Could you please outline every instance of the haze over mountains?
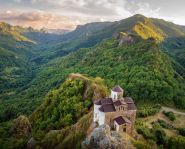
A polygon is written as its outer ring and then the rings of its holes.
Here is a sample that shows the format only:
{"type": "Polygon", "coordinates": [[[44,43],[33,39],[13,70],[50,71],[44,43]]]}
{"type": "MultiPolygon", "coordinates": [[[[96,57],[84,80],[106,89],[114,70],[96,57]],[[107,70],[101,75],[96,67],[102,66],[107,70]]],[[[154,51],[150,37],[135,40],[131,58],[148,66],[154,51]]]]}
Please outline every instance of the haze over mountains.
{"type": "MultiPolygon", "coordinates": [[[[138,14],[129,18],[114,22],[101,22],[91,23],[79,26],[73,31],[52,31],[45,29],[40,31],[29,28],[24,28],[16,26],[12,26],[6,23],[0,23],[0,104],[0,122],[5,123],[11,123],[13,119],[22,114],[27,115],[31,115],[34,126],[34,131],[41,131],[41,137],[37,132],[33,132],[35,136],[40,142],[49,130],[58,129],[59,125],[57,121],[61,121],[62,128],[76,123],[82,115],[86,114],[92,103],[83,105],[83,102],[78,105],[79,98],[84,95],[84,78],[80,81],[74,77],[71,83],[68,81],[61,85],[71,73],[78,73],[85,74],[91,77],[100,77],[104,79],[104,84],[110,88],[118,83],[126,90],[125,95],[133,97],[137,104],[142,102],[157,103],[168,105],[172,105],[185,110],[185,27],[168,22],[164,20],[153,18],[148,18],[142,15],[138,14]],[[72,104],[76,105],[78,113],[81,106],[86,109],[78,115],[74,116],[73,113],[70,113],[75,120],[68,123],[62,122],[62,116],[55,117],[49,122],[48,117],[43,116],[40,111],[45,112],[45,115],[49,115],[48,111],[43,109],[52,109],[53,113],[58,114],[56,111],[64,110],[64,114],[66,109],[62,107],[53,108],[54,105],[65,101],[64,96],[74,100],[72,104]],[[50,98],[57,101],[50,105],[50,98]],[[68,88],[71,88],[72,94],[68,93],[68,88]],[[45,97],[44,104],[40,105],[45,97]],[[80,95],[75,94],[80,90],[80,95]],[[53,88],[55,90],[48,94],[53,88]],[[64,95],[59,93],[63,91],[64,95]]],[[[106,92],[101,79],[89,79],[85,78],[85,84],[90,80],[91,89],[97,88],[106,92]],[[95,85],[92,88],[92,81],[95,85]]],[[[4,131],[4,136],[0,137],[1,139],[5,139],[5,145],[9,140],[9,136],[4,131]]],[[[87,99],[92,98],[88,93],[87,99]]],[[[72,117],[66,116],[66,120],[72,117]]]]}

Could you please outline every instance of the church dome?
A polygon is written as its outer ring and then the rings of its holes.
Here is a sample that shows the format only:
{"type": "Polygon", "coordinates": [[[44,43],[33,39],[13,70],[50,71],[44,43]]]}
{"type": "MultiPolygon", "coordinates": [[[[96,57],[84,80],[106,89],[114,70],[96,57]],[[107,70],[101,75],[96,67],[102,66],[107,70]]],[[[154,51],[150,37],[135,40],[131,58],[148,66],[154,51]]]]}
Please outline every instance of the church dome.
{"type": "Polygon", "coordinates": [[[118,85],[116,86],[112,89],[112,91],[117,92],[123,92],[123,89],[118,85]]]}

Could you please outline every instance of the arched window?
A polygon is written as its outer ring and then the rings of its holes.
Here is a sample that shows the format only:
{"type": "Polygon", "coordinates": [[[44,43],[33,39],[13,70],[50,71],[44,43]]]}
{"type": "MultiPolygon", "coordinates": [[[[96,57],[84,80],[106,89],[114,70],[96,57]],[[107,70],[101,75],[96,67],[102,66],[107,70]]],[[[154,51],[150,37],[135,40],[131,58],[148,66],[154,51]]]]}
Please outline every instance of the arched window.
{"type": "Polygon", "coordinates": [[[123,130],[123,132],[126,132],[126,127],[124,127],[123,130]]]}

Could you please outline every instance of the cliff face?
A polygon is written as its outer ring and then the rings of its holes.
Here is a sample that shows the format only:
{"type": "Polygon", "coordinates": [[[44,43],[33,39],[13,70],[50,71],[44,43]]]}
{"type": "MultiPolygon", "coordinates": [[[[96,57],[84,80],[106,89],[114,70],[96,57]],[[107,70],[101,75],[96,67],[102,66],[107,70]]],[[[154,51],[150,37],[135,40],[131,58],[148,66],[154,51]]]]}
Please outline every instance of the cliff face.
{"type": "Polygon", "coordinates": [[[97,149],[95,148],[102,149],[108,149],[106,148],[115,149],[133,149],[135,148],[128,139],[125,139],[128,137],[123,137],[123,134],[120,134],[114,131],[111,131],[109,126],[107,125],[101,125],[93,130],[89,137],[86,138],[85,141],[82,142],[82,147],[85,149],[85,148],[92,149],[97,149]]]}

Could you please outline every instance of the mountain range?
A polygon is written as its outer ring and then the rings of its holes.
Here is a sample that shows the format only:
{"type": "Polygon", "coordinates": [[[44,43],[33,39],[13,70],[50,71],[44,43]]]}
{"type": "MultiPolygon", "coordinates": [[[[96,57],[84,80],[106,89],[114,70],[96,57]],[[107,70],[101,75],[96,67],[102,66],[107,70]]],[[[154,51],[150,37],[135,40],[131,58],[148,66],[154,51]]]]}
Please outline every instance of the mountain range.
{"type": "MultiPolygon", "coordinates": [[[[35,30],[32,28],[24,28],[17,26],[12,26],[6,23],[0,23],[0,104],[0,121],[2,126],[6,123],[12,123],[12,120],[20,115],[31,115],[29,120],[33,127],[34,135],[38,140],[47,139],[45,133],[50,130],[57,129],[61,126],[66,127],[76,123],[83,115],[87,114],[92,105],[90,98],[93,98],[92,93],[86,96],[87,102],[80,101],[86,91],[86,87],[90,85],[91,90],[93,90],[92,84],[104,93],[106,87],[102,87],[102,81],[100,78],[95,80],[90,77],[100,77],[104,79],[104,83],[109,89],[117,83],[125,89],[125,95],[132,96],[138,106],[142,103],[159,103],[163,105],[168,105],[183,109],[185,108],[185,27],[161,19],[151,18],[138,14],[128,18],[114,22],[96,22],[78,26],[74,31],[65,31],[60,34],[56,34],[52,31],[46,30],[35,30]],[[63,103],[67,105],[69,102],[73,102],[79,115],[75,115],[75,109],[70,109],[70,115],[65,115],[63,103]],[[71,73],[81,73],[75,77],[75,81],[65,81],[71,73]],[[57,115],[57,110],[64,110],[63,115],[57,115]],[[65,124],[61,117],[65,118],[69,123],[65,124]],[[48,110],[53,110],[53,115],[48,114],[48,110]],[[86,80],[85,83],[92,82],[86,86],[82,83],[86,80]],[[60,107],[54,108],[56,104],[60,104],[60,107]],[[79,112],[80,106],[84,111],[79,112]],[[79,82],[79,75],[83,82],[79,82]],[[50,122],[48,117],[52,117],[50,122]],[[66,98],[68,98],[74,101],[70,101],[66,98]],[[89,80],[86,75],[90,76],[89,80]],[[44,117],[41,113],[45,113],[44,117]],[[71,95],[68,91],[71,90],[71,95]]],[[[0,141],[6,135],[6,141],[9,141],[7,133],[3,131],[0,141]]]]}

